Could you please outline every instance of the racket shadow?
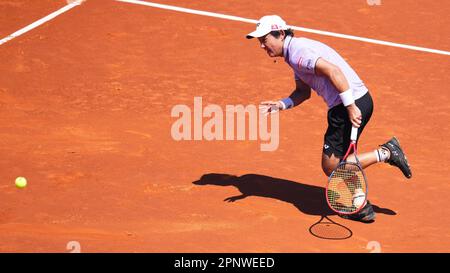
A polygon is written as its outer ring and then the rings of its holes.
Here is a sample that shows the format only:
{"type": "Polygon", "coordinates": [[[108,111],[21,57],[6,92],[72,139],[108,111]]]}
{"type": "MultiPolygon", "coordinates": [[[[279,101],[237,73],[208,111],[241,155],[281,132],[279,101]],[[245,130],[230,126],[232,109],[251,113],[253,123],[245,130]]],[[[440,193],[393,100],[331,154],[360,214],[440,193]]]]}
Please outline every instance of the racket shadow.
{"type": "Polygon", "coordinates": [[[310,234],[316,237],[321,239],[332,240],[344,240],[352,237],[353,233],[349,228],[332,220],[326,216],[322,216],[318,222],[312,225],[309,229],[310,234]]]}

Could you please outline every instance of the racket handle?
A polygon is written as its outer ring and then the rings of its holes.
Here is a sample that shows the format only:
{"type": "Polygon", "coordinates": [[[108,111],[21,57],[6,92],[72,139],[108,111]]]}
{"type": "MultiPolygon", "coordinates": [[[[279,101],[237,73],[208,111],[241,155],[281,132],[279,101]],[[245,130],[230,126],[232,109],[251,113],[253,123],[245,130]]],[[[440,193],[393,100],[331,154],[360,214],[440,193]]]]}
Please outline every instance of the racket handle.
{"type": "Polygon", "coordinates": [[[350,139],[352,139],[350,140],[356,142],[357,138],[358,130],[358,128],[357,128],[353,126],[352,125],[351,135],[350,139]]]}

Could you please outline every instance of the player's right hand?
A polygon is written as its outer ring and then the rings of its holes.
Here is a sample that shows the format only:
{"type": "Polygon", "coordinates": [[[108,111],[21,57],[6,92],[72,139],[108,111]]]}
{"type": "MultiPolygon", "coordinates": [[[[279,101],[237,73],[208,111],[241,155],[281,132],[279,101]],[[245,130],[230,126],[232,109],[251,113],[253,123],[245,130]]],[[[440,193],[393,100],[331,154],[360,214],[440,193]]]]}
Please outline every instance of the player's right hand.
{"type": "Polygon", "coordinates": [[[271,113],[275,113],[279,111],[284,110],[280,101],[263,101],[265,102],[261,102],[259,106],[260,113],[265,115],[266,116],[271,113]]]}
{"type": "Polygon", "coordinates": [[[347,107],[348,114],[351,122],[354,127],[358,128],[361,126],[362,120],[362,115],[360,110],[354,103],[348,106],[347,107]]]}

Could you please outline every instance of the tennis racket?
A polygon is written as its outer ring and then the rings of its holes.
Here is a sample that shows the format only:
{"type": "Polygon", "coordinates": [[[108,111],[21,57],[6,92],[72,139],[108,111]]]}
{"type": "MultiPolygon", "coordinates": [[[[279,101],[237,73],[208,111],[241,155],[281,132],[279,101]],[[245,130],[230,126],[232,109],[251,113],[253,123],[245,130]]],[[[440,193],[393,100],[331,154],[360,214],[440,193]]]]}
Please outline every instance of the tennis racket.
{"type": "Polygon", "coordinates": [[[329,177],[326,189],[326,197],[329,207],[338,214],[344,214],[348,215],[357,213],[366,205],[367,201],[368,187],[366,178],[360,163],[357,157],[357,149],[356,144],[358,128],[352,126],[351,137],[350,136],[351,143],[344,157],[329,177]],[[355,156],[356,162],[351,162],[347,161],[348,156],[350,155],[352,150],[353,150],[355,156]]]}

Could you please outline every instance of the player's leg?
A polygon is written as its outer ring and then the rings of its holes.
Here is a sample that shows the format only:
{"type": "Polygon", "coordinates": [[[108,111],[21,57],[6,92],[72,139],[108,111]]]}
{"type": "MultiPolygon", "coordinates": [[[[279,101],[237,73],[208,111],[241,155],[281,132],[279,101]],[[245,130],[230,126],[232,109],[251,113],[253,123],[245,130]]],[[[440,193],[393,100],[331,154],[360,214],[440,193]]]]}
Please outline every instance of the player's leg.
{"type": "MultiPolygon", "coordinates": [[[[322,168],[325,174],[329,176],[339,163],[345,154],[350,144],[350,135],[352,126],[348,116],[347,110],[342,104],[332,108],[328,112],[328,127],[324,137],[324,143],[322,157],[322,168]]],[[[362,133],[372,114],[373,108],[372,100],[369,93],[368,93],[362,97],[356,100],[356,104],[361,111],[362,115],[362,122],[358,132],[358,137],[362,133]]],[[[362,222],[371,222],[375,219],[376,215],[368,199],[367,203],[359,213],[347,216],[341,215],[341,217],[362,222]]],[[[375,163],[377,161],[369,154],[363,154],[357,159],[361,160],[361,156],[364,164],[368,166],[375,163]]]]}
{"type": "MultiPolygon", "coordinates": [[[[358,158],[362,167],[366,168],[376,163],[383,162],[398,167],[407,178],[411,178],[412,174],[406,157],[398,141],[395,137],[383,144],[377,149],[370,152],[363,153],[359,153],[358,158]]],[[[356,103],[362,114],[362,121],[361,126],[358,131],[358,135],[360,135],[371,117],[373,110],[373,102],[369,93],[354,102],[356,103]]],[[[346,135],[344,135],[344,142],[349,138],[349,132],[351,129],[346,128],[346,135]]],[[[354,155],[350,155],[348,159],[350,161],[355,161],[354,155]]],[[[345,142],[344,146],[348,148],[349,142],[345,142]]]]}
{"type": "Polygon", "coordinates": [[[328,154],[324,152],[322,154],[322,169],[324,173],[326,176],[330,176],[333,171],[338,165],[341,159],[341,158],[336,156],[333,154],[328,154]]]}
{"type": "MultiPolygon", "coordinates": [[[[410,178],[412,177],[412,173],[406,156],[402,149],[398,140],[394,137],[384,144],[380,145],[380,147],[374,151],[370,152],[363,153],[358,155],[358,159],[362,167],[362,168],[366,168],[376,163],[389,163],[389,164],[397,167],[401,170],[405,177],[410,178]]],[[[348,157],[348,161],[355,162],[355,158],[353,154],[348,157]]]]}
{"type": "MultiPolygon", "coordinates": [[[[360,154],[358,154],[358,159],[363,169],[368,167],[376,163],[382,162],[383,161],[379,161],[379,158],[377,154],[378,152],[378,150],[373,151],[375,152],[368,152],[360,154]]],[[[356,160],[354,154],[350,155],[349,155],[347,159],[350,162],[356,162],[356,160]]],[[[389,152],[387,152],[387,157],[389,154],[389,152]]]]}
{"type": "MultiPolygon", "coordinates": [[[[373,222],[376,217],[376,214],[369,200],[367,200],[367,203],[361,211],[354,215],[339,215],[343,218],[368,223],[373,222]]],[[[341,158],[333,154],[328,155],[330,148],[326,149],[324,147],[324,151],[322,155],[322,168],[324,172],[328,177],[340,162],[341,158]]]]}

